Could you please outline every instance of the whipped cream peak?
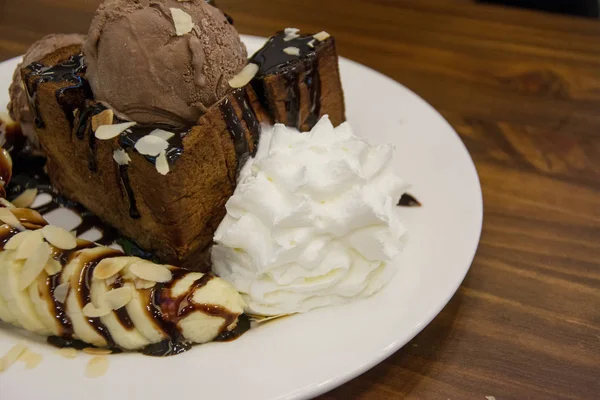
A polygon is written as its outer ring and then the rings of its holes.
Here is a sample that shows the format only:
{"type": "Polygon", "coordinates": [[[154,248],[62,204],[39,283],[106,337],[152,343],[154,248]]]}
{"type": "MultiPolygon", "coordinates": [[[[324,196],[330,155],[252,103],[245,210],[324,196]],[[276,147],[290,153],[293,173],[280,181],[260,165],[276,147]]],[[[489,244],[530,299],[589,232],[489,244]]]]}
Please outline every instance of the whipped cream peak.
{"type": "Polygon", "coordinates": [[[274,315],[308,311],[313,308],[350,301],[355,298],[368,296],[383,287],[395,272],[390,262],[400,254],[405,230],[399,219],[396,203],[408,186],[392,171],[393,146],[373,146],[355,136],[348,122],[334,128],[328,117],[323,117],[309,133],[302,133],[280,124],[264,127],[257,153],[241,170],[237,189],[226,205],[227,214],[216,233],[212,256],[214,271],[234,285],[248,303],[248,311],[259,315],[274,315]]]}

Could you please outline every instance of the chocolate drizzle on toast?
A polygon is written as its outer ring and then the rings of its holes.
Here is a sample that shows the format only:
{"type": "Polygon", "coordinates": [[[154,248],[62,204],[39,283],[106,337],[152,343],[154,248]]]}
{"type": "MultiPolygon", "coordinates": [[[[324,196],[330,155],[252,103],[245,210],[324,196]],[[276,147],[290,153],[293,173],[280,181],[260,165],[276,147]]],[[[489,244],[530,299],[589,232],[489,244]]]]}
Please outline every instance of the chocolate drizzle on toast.
{"type": "Polygon", "coordinates": [[[45,124],[41,117],[39,110],[39,105],[37,99],[37,90],[40,84],[51,82],[68,82],[72,84],[59,89],[56,93],[57,102],[62,106],[68,121],[73,125],[73,114],[75,110],[71,101],[67,101],[67,97],[72,90],[83,89],[88,96],[91,97],[91,90],[88,83],[83,77],[86,69],[83,54],[79,53],[62,62],[52,66],[46,66],[38,62],[35,62],[26,67],[24,74],[25,82],[31,109],[35,117],[35,123],[38,128],[44,128],[45,124]]]}
{"type": "Polygon", "coordinates": [[[286,95],[285,105],[287,116],[287,125],[301,129],[305,123],[309,131],[317,123],[321,113],[321,84],[317,51],[323,43],[312,36],[305,35],[290,39],[283,31],[268,40],[264,47],[255,54],[249,61],[259,66],[259,71],[252,84],[262,102],[265,109],[270,110],[264,78],[269,75],[281,75],[285,81],[286,95]],[[310,110],[304,121],[301,120],[301,83],[306,85],[309,95],[310,110]],[[299,56],[287,53],[284,49],[292,47],[299,50],[299,56]]]}

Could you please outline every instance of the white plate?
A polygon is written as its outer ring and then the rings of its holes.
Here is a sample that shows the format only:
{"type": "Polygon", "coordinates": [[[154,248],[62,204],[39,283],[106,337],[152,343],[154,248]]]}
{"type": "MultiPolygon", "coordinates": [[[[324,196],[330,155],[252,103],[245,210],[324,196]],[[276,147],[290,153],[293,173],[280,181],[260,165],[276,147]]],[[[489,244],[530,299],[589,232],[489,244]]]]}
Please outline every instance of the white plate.
{"type": "MultiPolygon", "coordinates": [[[[383,291],[369,299],[344,306],[321,309],[304,315],[289,317],[252,330],[234,342],[203,345],[176,357],[157,359],[135,354],[111,355],[109,371],[104,377],[92,380],[84,378],[84,367],[89,356],[81,354],[74,360],[62,358],[41,341],[28,343],[36,351],[43,353],[45,359],[35,370],[25,371],[21,363],[0,375],[0,398],[4,400],[21,399],[164,399],[168,398],[235,399],[292,399],[316,396],[344,383],[376,365],[408,342],[438,314],[457,290],[469,268],[476,250],[482,226],[482,195],[475,167],[465,147],[451,126],[428,104],[405,87],[371,69],[342,58],[340,64],[347,105],[347,115],[357,133],[374,143],[393,143],[396,147],[395,167],[399,175],[415,185],[411,191],[423,204],[422,208],[400,209],[409,232],[409,241],[399,273],[383,291]]],[[[7,90],[17,59],[0,64],[0,109],[4,110],[7,100],[7,90]]],[[[0,324],[0,356],[24,336],[22,332],[0,324]]],[[[244,37],[251,53],[260,47],[265,39],[244,37]]]]}

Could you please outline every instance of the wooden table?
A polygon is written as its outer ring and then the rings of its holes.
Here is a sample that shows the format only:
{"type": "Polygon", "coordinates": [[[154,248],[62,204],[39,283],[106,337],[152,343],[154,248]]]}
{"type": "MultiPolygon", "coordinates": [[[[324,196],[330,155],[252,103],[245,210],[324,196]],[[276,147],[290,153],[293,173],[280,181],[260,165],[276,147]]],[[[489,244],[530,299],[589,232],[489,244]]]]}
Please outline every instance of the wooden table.
{"type": "MultiPolygon", "coordinates": [[[[375,369],[326,395],[322,399],[482,399],[492,395],[497,399],[600,399],[600,22],[472,4],[469,0],[221,0],[220,5],[234,17],[240,32],[264,36],[291,25],[306,31],[328,30],[337,37],[340,54],[377,69],[414,90],[443,113],[460,134],[476,162],[483,186],[485,206],[484,228],[480,248],[467,279],[444,311],[415,339],[375,369]]],[[[49,32],[85,32],[97,0],[0,0],[0,60],[23,53],[32,42],[49,32]]]]}

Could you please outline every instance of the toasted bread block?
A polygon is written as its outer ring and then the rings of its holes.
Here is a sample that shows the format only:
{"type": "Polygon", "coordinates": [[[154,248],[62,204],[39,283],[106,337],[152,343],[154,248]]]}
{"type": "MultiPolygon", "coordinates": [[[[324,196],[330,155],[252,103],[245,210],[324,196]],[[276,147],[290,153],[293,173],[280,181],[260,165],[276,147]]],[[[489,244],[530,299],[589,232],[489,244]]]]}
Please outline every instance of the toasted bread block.
{"type": "Polygon", "coordinates": [[[29,94],[37,106],[38,121],[37,132],[41,145],[47,156],[47,170],[53,186],[64,196],[81,204],[123,235],[137,242],[143,249],[153,252],[162,262],[200,271],[209,269],[207,251],[212,243],[213,234],[225,214],[225,204],[235,189],[238,165],[257,147],[259,122],[267,119],[251,87],[236,90],[210,109],[192,129],[182,134],[179,146],[183,148],[177,159],[170,163],[170,172],[164,176],[159,173],[152,158],[141,155],[132,147],[123,146],[122,136],[107,140],[97,140],[91,128],[91,117],[104,108],[94,103],[84,76],[84,69],[70,74],[62,70],[60,64],[72,66],[80,51],[77,47],[59,50],[41,61],[39,65],[54,66],[55,80],[33,72],[36,66],[28,66],[22,72],[29,94]],[[125,148],[131,160],[126,167],[119,165],[113,158],[114,150],[125,148]]]}
{"type": "Polygon", "coordinates": [[[345,105],[339,70],[335,41],[333,37],[320,41],[311,36],[302,36],[288,41],[284,32],[270,38],[266,45],[252,57],[250,61],[259,65],[259,71],[252,84],[265,109],[269,112],[274,121],[288,126],[295,127],[302,131],[309,131],[323,115],[328,115],[335,127],[345,121],[345,105]],[[297,49],[299,54],[293,53],[297,49]]]}

